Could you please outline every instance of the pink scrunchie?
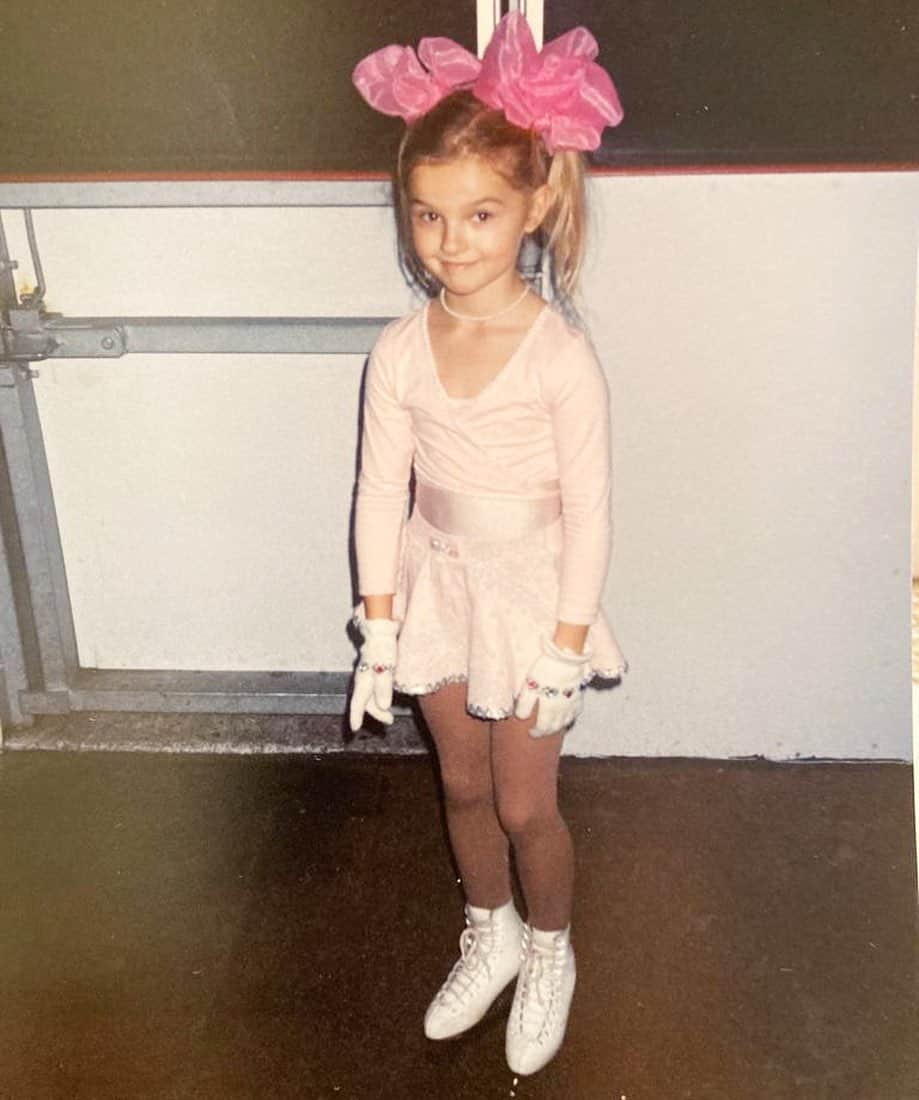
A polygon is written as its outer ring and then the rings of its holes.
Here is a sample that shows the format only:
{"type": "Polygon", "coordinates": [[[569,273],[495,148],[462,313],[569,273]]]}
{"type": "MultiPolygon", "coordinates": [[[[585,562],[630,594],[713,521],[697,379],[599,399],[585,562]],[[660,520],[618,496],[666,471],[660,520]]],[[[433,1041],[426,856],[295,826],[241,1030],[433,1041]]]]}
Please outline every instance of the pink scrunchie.
{"type": "Polygon", "coordinates": [[[598,51],[597,42],[585,27],[577,27],[537,50],[526,17],[516,11],[505,16],[498,25],[481,61],[457,43],[447,38],[423,38],[419,44],[417,58],[411,47],[390,45],[371,54],[356,65],[352,78],[360,94],[373,108],[413,123],[452,91],[466,86],[484,103],[503,112],[510,123],[540,133],[550,154],[563,149],[593,150],[599,147],[603,128],[620,124],[624,115],[615,86],[607,72],[594,61],[598,51]]]}

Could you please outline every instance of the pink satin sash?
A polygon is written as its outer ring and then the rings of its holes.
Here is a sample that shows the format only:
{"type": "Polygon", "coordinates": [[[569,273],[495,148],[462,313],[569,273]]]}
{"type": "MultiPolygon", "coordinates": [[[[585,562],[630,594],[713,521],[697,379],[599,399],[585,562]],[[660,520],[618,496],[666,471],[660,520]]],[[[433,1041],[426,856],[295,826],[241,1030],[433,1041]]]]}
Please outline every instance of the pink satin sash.
{"type": "Polygon", "coordinates": [[[415,506],[427,522],[444,533],[459,537],[500,540],[518,538],[548,525],[561,516],[561,501],[556,482],[554,495],[533,499],[510,497],[484,497],[444,490],[419,481],[416,485],[415,506]]]}

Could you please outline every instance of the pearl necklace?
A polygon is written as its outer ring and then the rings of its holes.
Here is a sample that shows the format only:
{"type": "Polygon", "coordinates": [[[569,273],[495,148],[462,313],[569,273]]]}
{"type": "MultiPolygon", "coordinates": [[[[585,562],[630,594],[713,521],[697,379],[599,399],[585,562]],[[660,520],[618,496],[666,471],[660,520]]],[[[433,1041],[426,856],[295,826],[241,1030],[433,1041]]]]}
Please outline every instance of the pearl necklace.
{"type": "Polygon", "coordinates": [[[530,291],[529,285],[525,285],[522,293],[511,304],[492,314],[479,316],[466,314],[456,311],[447,305],[445,297],[445,287],[441,287],[439,298],[440,304],[447,313],[458,320],[474,322],[488,322],[509,313],[521,303],[530,291]]]}

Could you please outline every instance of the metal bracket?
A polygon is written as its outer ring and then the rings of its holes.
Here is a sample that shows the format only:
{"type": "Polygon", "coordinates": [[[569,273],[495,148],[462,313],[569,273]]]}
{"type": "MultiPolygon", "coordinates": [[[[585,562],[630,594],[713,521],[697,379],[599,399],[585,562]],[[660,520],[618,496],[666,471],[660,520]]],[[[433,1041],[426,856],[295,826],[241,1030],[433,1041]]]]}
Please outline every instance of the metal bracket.
{"type": "Polygon", "coordinates": [[[46,333],[42,316],[39,309],[17,306],[12,306],[0,321],[0,340],[2,340],[3,359],[9,362],[26,362],[46,359],[57,348],[57,342],[46,333]]]}
{"type": "Polygon", "coordinates": [[[4,319],[0,320],[0,338],[2,342],[2,358],[10,362],[41,361],[52,357],[59,358],[117,358],[125,353],[124,336],[117,326],[81,321],[69,322],[63,319],[61,314],[49,313],[28,304],[9,308],[4,319]]]}
{"type": "MultiPolygon", "coordinates": [[[[33,267],[37,285],[33,291],[26,293],[17,301],[15,286],[10,276],[11,272],[18,269],[18,262],[9,257],[5,235],[0,220],[0,278],[3,282],[0,297],[0,306],[5,306],[0,313],[0,356],[4,361],[14,364],[21,364],[20,371],[27,378],[37,377],[39,373],[28,366],[32,362],[47,359],[60,345],[56,339],[48,334],[45,327],[46,321],[55,316],[42,311],[46,286],[31,211],[26,208],[23,212],[33,267]]],[[[4,370],[1,386],[15,385],[15,379],[11,372],[4,370]]]]}

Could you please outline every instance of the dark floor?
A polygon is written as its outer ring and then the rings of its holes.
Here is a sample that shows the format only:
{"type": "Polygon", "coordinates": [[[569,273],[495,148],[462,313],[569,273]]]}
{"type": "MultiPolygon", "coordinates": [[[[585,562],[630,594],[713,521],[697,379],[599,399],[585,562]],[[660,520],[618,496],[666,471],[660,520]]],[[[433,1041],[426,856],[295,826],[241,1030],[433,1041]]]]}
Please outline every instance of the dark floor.
{"type": "Polygon", "coordinates": [[[902,765],[563,759],[560,798],[576,843],[578,883],[573,935],[580,980],[564,1049],[544,1071],[515,1083],[503,1060],[503,1027],[509,993],[475,1031],[452,1043],[431,1044],[420,1030],[424,1008],[454,959],[462,921],[460,893],[445,844],[437,782],[427,756],[237,755],[8,751],[0,759],[0,1096],[5,1100],[179,1100],[485,1098],[576,1100],[811,1100],[915,1100],[919,1095],[916,886],[910,767],[902,765]]]}

